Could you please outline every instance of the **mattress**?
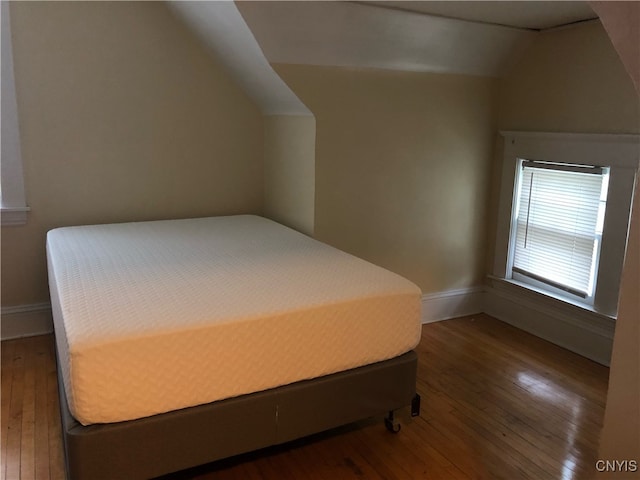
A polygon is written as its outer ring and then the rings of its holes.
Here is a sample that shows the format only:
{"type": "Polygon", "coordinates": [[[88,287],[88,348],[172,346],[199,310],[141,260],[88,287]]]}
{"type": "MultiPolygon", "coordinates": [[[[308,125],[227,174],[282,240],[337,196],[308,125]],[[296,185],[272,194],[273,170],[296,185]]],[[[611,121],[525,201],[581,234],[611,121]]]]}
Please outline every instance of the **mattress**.
{"type": "Polygon", "coordinates": [[[392,358],[413,349],[420,339],[420,290],[413,282],[262,217],[249,215],[59,228],[47,234],[47,252],[54,324],[62,377],[71,413],[83,425],[131,420],[280,386],[392,358]]]}

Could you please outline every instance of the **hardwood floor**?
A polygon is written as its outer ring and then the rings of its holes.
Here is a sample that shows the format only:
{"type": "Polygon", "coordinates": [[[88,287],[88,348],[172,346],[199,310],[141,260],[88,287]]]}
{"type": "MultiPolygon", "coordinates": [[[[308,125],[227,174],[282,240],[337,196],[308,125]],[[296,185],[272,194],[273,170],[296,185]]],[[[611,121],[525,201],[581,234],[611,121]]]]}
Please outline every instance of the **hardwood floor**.
{"type": "MultiPolygon", "coordinates": [[[[568,480],[589,478],[593,474],[606,397],[608,369],[484,315],[478,315],[425,325],[419,348],[418,388],[422,398],[422,416],[406,423],[398,435],[386,432],[381,419],[372,419],[281,446],[274,447],[167,476],[165,480],[194,479],[318,479],[443,479],[568,480]]],[[[64,470],[57,397],[53,340],[50,335],[2,342],[1,479],[64,479],[64,470]]]]}
{"type": "Polygon", "coordinates": [[[62,441],[60,423],[55,358],[52,335],[1,342],[1,444],[1,478],[9,480],[26,479],[64,479],[64,471],[62,441]]]}

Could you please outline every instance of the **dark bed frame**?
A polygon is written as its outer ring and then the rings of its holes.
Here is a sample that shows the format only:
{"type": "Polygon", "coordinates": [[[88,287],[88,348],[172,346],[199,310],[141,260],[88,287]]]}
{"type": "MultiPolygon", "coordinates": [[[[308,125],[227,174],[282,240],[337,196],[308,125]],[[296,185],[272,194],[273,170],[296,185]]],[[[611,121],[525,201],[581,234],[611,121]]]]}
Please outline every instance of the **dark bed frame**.
{"type": "Polygon", "coordinates": [[[275,445],[367,418],[388,413],[385,422],[387,429],[396,433],[400,426],[394,419],[394,411],[410,405],[412,417],[420,414],[420,398],[416,391],[417,353],[411,351],[396,358],[314,379],[295,383],[264,391],[131,421],[84,426],[77,422],[70,413],[62,379],[58,373],[59,392],[67,476],[68,480],[132,479],[147,479],[189,468],[265,447],[275,445]]]}

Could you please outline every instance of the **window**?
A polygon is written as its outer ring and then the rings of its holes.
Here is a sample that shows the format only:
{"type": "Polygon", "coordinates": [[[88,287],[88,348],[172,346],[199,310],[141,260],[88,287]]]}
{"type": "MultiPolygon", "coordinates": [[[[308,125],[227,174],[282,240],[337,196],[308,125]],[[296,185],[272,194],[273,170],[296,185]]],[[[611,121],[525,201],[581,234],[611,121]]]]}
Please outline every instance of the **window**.
{"type": "Polygon", "coordinates": [[[26,223],[26,213],[29,209],[26,205],[18,123],[17,109],[13,68],[13,60],[9,16],[9,2],[2,1],[0,10],[1,32],[1,77],[0,81],[1,91],[1,154],[2,160],[0,170],[0,195],[2,218],[2,225],[18,225],[26,223]]]}
{"type": "Polygon", "coordinates": [[[517,284],[561,301],[614,318],[617,314],[619,287],[626,245],[634,182],[639,161],[640,139],[637,135],[606,135],[517,132],[502,132],[505,142],[493,278],[517,284]]]}
{"type": "Polygon", "coordinates": [[[568,294],[592,303],[604,221],[609,173],[609,168],[580,165],[570,165],[536,161],[520,160],[519,165],[519,174],[514,212],[515,218],[511,233],[513,245],[510,259],[512,278],[568,294]]]}

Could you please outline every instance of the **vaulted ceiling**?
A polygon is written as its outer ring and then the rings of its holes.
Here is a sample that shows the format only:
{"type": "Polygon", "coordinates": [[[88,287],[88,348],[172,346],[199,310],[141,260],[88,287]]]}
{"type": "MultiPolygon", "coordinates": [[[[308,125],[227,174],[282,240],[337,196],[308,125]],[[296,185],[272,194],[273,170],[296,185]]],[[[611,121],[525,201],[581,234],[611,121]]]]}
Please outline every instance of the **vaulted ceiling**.
{"type": "Polygon", "coordinates": [[[527,1],[434,1],[399,1],[381,1],[359,2],[377,6],[405,10],[420,13],[489,24],[507,26],[524,29],[543,30],[563,26],[574,23],[598,18],[587,1],[556,1],[543,0],[527,1]]]}
{"type": "Polygon", "coordinates": [[[360,2],[338,1],[176,1],[168,1],[174,12],[182,17],[234,74],[239,82],[258,102],[268,114],[279,113],[306,114],[307,110],[295,99],[269,65],[276,63],[387,69],[409,71],[465,74],[494,77],[501,76],[540,31],[598,18],[586,1],[366,1],[360,2]]]}
{"type": "Polygon", "coordinates": [[[365,67],[415,71],[457,73],[490,76],[499,76],[539,30],[597,17],[586,2],[486,1],[390,1],[364,2],[307,1],[241,1],[236,4],[267,58],[271,63],[282,63],[365,67]]]}

